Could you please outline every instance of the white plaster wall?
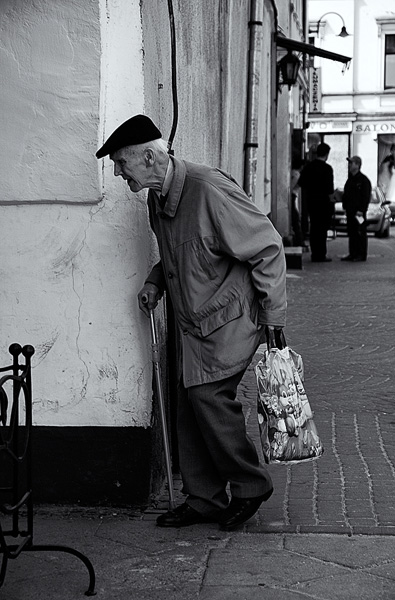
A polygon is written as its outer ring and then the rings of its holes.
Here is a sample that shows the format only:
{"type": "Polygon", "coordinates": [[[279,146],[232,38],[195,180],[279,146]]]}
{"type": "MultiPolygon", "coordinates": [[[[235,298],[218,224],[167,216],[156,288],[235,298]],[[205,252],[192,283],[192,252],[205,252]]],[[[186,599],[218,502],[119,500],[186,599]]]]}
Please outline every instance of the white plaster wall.
{"type": "Polygon", "coordinates": [[[353,112],[362,113],[389,112],[390,107],[393,108],[393,98],[383,102],[380,94],[383,90],[383,50],[376,18],[395,18],[395,2],[391,0],[309,0],[309,21],[316,21],[327,12],[337,12],[342,16],[346,24],[347,30],[351,35],[346,38],[337,37],[342,24],[340,17],[330,13],[322,19],[326,22],[325,30],[320,40],[320,48],[353,57],[350,68],[342,75],[342,64],[331,61],[316,58],[316,65],[322,67],[322,91],[326,96],[323,100],[323,111],[328,112],[353,112]],[[343,96],[352,93],[356,94],[353,99],[353,103],[350,107],[350,99],[343,96]]]}
{"type": "MultiPolygon", "coordinates": [[[[242,186],[243,179],[248,55],[249,31],[248,25],[249,13],[249,0],[230,0],[226,2],[213,2],[209,0],[184,0],[180,2],[173,2],[177,49],[177,85],[179,118],[174,144],[175,155],[186,160],[220,167],[231,173],[242,186]]],[[[150,115],[158,115],[157,122],[164,136],[168,138],[172,123],[172,106],[170,40],[170,32],[167,2],[160,0],[151,0],[142,4],[144,27],[145,78],[147,110],[150,115]]]]}
{"type": "MultiPolygon", "coordinates": [[[[1,326],[0,365],[9,363],[8,345],[14,342],[36,346],[36,354],[33,358],[34,423],[41,425],[149,426],[151,411],[151,358],[148,322],[138,309],[136,295],[142,284],[152,256],[152,248],[144,197],[133,197],[123,183],[114,178],[108,159],[103,162],[95,160],[89,169],[81,162],[82,177],[96,181],[104,199],[95,206],[71,205],[44,205],[2,206],[0,241],[0,280],[1,326]]],[[[144,109],[143,68],[139,0],[122,3],[117,0],[100,0],[101,58],[101,113],[92,114],[96,133],[100,116],[103,135],[90,139],[89,152],[94,153],[105,137],[126,118],[144,109]]],[[[54,1],[51,7],[61,28],[65,17],[62,4],[54,1]]],[[[79,130],[71,112],[64,112],[70,129],[79,130]]],[[[39,196],[45,197],[45,177],[43,177],[39,196]]],[[[26,167],[22,156],[17,156],[17,167],[26,167]]],[[[85,43],[98,44],[99,40],[93,37],[85,43]]],[[[49,58],[44,50],[42,60],[49,58]]],[[[68,170],[67,161],[61,169],[68,170]]]]}
{"type": "Polygon", "coordinates": [[[32,3],[21,0],[3,0],[0,4],[0,72],[1,76],[0,97],[0,129],[3,137],[0,149],[1,181],[0,202],[27,202],[58,201],[95,203],[99,200],[100,191],[94,169],[94,158],[87,140],[94,139],[97,123],[99,72],[94,66],[100,43],[97,0],[88,0],[84,3],[79,0],[42,0],[32,3]]]}

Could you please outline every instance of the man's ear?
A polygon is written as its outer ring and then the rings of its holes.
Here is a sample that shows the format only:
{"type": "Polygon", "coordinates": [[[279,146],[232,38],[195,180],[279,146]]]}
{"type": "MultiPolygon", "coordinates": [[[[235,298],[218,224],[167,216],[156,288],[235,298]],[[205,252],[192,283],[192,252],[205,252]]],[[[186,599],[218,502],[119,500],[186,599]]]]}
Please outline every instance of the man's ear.
{"type": "Polygon", "coordinates": [[[154,151],[150,148],[146,148],[144,152],[144,155],[146,167],[152,166],[154,164],[155,160],[155,155],[154,151]]]}

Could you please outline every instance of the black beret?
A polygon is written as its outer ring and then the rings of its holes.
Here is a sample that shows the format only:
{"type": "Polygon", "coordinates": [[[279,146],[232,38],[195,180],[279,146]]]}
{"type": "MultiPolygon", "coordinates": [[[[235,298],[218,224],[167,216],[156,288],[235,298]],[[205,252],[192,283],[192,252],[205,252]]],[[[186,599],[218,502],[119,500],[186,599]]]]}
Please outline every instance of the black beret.
{"type": "Polygon", "coordinates": [[[126,146],[142,144],[162,137],[162,134],[149,117],[142,115],[135,115],[135,116],[126,121],[122,124],[114,131],[101,148],[97,151],[96,156],[98,159],[113,153],[126,146]]]}

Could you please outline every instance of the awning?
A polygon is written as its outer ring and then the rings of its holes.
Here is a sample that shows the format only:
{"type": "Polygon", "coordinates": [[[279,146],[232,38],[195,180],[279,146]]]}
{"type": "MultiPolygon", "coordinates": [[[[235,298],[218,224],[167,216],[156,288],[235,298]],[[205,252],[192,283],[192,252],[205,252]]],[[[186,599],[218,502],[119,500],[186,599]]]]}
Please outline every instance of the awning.
{"type": "Polygon", "coordinates": [[[280,47],[284,48],[288,50],[293,50],[307,54],[311,56],[319,56],[331,60],[341,62],[346,64],[350,62],[353,58],[331,52],[315,47],[314,45],[305,43],[278,35],[276,37],[276,45],[280,47]]]}

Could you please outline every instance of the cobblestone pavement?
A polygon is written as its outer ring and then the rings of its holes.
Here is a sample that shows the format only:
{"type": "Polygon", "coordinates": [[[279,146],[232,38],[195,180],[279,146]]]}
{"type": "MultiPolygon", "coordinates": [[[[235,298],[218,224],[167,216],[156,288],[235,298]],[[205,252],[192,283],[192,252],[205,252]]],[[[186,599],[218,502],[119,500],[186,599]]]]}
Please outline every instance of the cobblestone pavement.
{"type": "MultiPolygon", "coordinates": [[[[287,275],[288,297],[288,317],[285,332],[288,344],[303,357],[305,369],[305,386],[314,414],[316,424],[325,447],[325,453],[319,460],[290,466],[275,463],[269,467],[275,486],[275,492],[269,501],[263,504],[256,517],[245,526],[247,532],[276,532],[373,534],[395,535],[395,395],[394,391],[395,353],[395,233],[392,229],[393,238],[387,239],[369,238],[369,257],[366,263],[341,262],[339,258],[347,253],[347,237],[339,237],[328,242],[329,253],[334,261],[330,263],[311,263],[309,253],[303,256],[303,270],[289,270],[287,275]]],[[[254,367],[265,348],[261,347],[239,388],[239,397],[244,404],[249,432],[259,449],[259,437],[256,414],[256,387],[254,367]]],[[[175,480],[176,494],[180,495],[181,481],[175,480]]],[[[167,506],[165,498],[159,508],[167,506]]]]}
{"type": "MultiPolygon", "coordinates": [[[[294,466],[276,465],[269,466],[276,486],[275,494],[261,509],[256,522],[248,527],[248,531],[352,532],[357,533],[395,534],[395,396],[394,392],[395,352],[395,237],[388,239],[369,238],[369,257],[366,263],[340,262],[340,256],[347,254],[347,238],[340,237],[328,243],[329,253],[333,259],[333,263],[311,263],[309,254],[304,254],[303,269],[288,271],[288,321],[285,331],[288,345],[302,355],[305,367],[305,387],[315,415],[315,421],[325,446],[325,453],[319,460],[294,466]]],[[[248,422],[256,440],[254,372],[251,367],[244,378],[241,393],[250,414],[248,422]]]]}

